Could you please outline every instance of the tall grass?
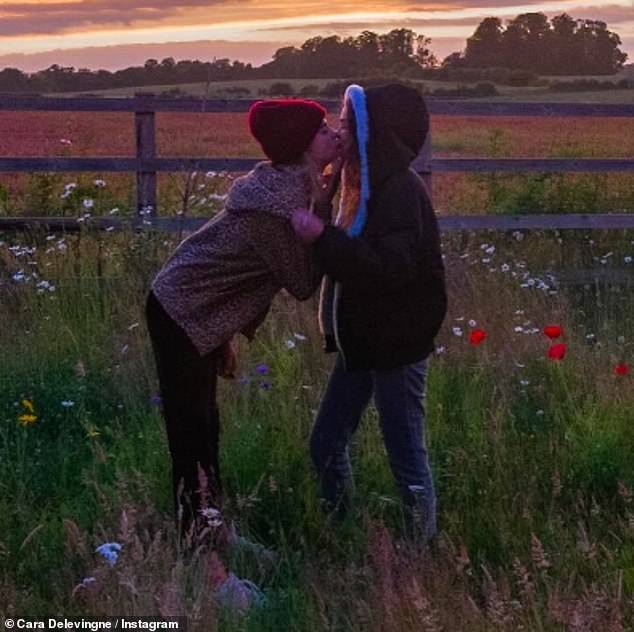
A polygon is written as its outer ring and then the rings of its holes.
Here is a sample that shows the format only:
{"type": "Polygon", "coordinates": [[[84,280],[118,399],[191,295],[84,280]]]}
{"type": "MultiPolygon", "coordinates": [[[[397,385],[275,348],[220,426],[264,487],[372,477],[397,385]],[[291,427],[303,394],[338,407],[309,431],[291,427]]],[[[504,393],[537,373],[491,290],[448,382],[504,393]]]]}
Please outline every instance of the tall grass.
{"type": "Polygon", "coordinates": [[[321,514],[306,441],[332,359],[321,352],[313,301],[300,305],[282,295],[254,345],[240,344],[240,380],[221,384],[222,466],[228,497],[224,519],[235,521],[240,532],[274,550],[276,562],[268,563],[243,553],[224,558],[233,572],[260,583],[268,598],[264,607],[240,618],[213,603],[214,561],[206,552],[184,557],[179,551],[171,519],[168,454],[160,412],[155,403],[156,380],[142,313],[149,280],[174,244],[174,237],[154,233],[93,235],[88,227],[81,235],[3,235],[0,249],[1,330],[0,401],[0,614],[7,616],[55,614],[187,614],[194,629],[247,630],[487,630],[632,629],[634,578],[634,464],[634,392],[630,376],[614,376],[613,365],[633,359],[632,297],[625,287],[588,281],[572,287],[556,283],[563,267],[632,270],[633,234],[466,234],[444,239],[451,307],[429,374],[427,402],[429,445],[440,502],[441,536],[431,549],[422,551],[404,536],[400,509],[372,408],[354,444],[355,504],[349,520],[337,527],[321,514]],[[569,353],[561,363],[547,360],[543,325],[562,324],[569,353]],[[116,565],[110,567],[94,550],[108,540],[124,545],[116,565]],[[486,342],[474,348],[467,340],[474,323],[488,332],[486,342]],[[24,399],[32,403],[36,421],[23,427],[24,399]],[[266,376],[254,369],[263,363],[269,368],[266,376]]]}

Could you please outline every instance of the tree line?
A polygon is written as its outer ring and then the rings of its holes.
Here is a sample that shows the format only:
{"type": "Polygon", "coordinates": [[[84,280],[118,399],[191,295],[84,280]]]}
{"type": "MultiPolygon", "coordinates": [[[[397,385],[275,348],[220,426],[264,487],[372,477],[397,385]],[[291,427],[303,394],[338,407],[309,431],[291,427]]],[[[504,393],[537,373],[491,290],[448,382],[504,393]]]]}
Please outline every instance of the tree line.
{"type": "Polygon", "coordinates": [[[544,13],[527,13],[510,20],[505,28],[499,18],[486,18],[480,23],[472,36],[468,39],[464,53],[455,53],[445,60],[445,64],[461,67],[483,68],[495,66],[527,71],[543,75],[599,75],[612,74],[622,67],[628,56],[620,50],[621,40],[617,34],[607,29],[606,22],[574,19],[566,13],[553,17],[550,21],[544,13]]]}
{"type": "Polygon", "coordinates": [[[406,28],[395,29],[383,35],[367,30],[354,37],[312,37],[298,47],[291,46],[278,49],[270,62],[258,67],[227,59],[215,59],[210,62],[195,60],[149,59],[141,66],[133,66],[116,71],[81,69],[55,64],[44,70],[29,74],[14,68],[0,70],[0,92],[88,92],[105,89],[253,79],[334,78],[385,76],[389,75],[407,78],[447,78],[449,70],[495,68],[539,74],[566,75],[612,75],[626,63],[627,55],[620,50],[621,40],[617,34],[608,30],[605,22],[573,19],[565,13],[550,20],[542,13],[525,13],[508,22],[506,28],[498,18],[485,18],[467,40],[465,51],[453,53],[440,62],[430,49],[431,39],[406,28]]]}

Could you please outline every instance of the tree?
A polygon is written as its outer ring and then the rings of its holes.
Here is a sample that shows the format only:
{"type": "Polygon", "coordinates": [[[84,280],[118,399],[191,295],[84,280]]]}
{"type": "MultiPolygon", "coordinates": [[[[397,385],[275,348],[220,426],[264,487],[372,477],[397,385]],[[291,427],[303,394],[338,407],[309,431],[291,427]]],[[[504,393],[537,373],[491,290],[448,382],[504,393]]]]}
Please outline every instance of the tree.
{"type": "Polygon", "coordinates": [[[438,59],[432,52],[430,48],[431,38],[425,37],[424,35],[420,35],[414,38],[414,50],[413,59],[423,68],[434,68],[438,66],[438,59]]]}
{"type": "Polygon", "coordinates": [[[475,32],[467,41],[465,56],[465,60],[468,65],[474,67],[486,67],[499,65],[501,56],[503,49],[503,40],[504,30],[500,18],[490,17],[492,18],[485,18],[478,26],[475,32]]]}

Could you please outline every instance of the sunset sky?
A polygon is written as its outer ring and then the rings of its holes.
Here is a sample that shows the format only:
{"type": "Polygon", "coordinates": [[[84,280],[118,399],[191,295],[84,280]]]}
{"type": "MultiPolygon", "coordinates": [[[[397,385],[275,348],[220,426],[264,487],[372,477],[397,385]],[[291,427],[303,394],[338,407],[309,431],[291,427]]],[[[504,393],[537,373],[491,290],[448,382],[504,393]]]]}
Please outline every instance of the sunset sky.
{"type": "Polygon", "coordinates": [[[56,63],[81,67],[113,69],[142,63],[145,59],[172,56],[176,59],[226,57],[259,64],[270,59],[271,53],[282,45],[297,44],[314,35],[354,35],[367,28],[381,33],[397,27],[407,27],[432,38],[432,50],[440,57],[463,48],[465,40],[483,17],[497,16],[505,20],[523,12],[542,11],[550,16],[566,12],[576,18],[600,19],[621,36],[624,51],[630,55],[628,62],[634,62],[634,0],[559,0],[519,0],[515,5],[506,0],[368,0],[362,3],[354,0],[342,0],[337,3],[314,0],[24,0],[0,3],[0,66],[14,66],[30,72],[56,63]]]}

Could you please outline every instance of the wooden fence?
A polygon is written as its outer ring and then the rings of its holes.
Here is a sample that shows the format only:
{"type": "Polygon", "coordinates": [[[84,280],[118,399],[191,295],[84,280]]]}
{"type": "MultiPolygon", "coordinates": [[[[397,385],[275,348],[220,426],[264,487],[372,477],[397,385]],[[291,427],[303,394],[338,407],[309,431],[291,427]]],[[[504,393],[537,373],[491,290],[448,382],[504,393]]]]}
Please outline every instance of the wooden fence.
{"type": "MultiPolygon", "coordinates": [[[[183,112],[202,113],[225,112],[247,112],[252,100],[210,100],[195,98],[172,99],[140,94],[131,98],[66,98],[30,96],[0,96],[0,111],[53,111],[134,112],[136,136],[136,157],[79,158],[49,157],[0,157],[0,172],[136,172],[137,210],[145,213],[134,219],[95,218],[90,221],[93,228],[116,229],[150,224],[162,230],[190,230],[200,226],[205,218],[162,218],[154,216],[158,207],[157,192],[157,172],[226,171],[247,171],[256,163],[255,159],[235,158],[157,157],[155,112],[183,112]]],[[[431,154],[431,141],[429,137],[414,166],[431,188],[432,173],[470,172],[634,172],[634,158],[604,159],[535,159],[513,158],[499,159],[433,158],[431,154]]],[[[492,216],[472,215],[439,217],[441,230],[594,229],[634,229],[634,213],[605,214],[599,212],[595,214],[492,216]]],[[[428,99],[428,107],[432,115],[466,116],[595,117],[634,117],[634,104],[568,104],[477,102],[428,99]]],[[[53,230],[74,231],[81,227],[74,218],[22,217],[18,218],[0,218],[0,230],[21,230],[36,225],[44,225],[53,230]]],[[[339,101],[321,101],[332,112],[340,107],[339,101]]]]}

